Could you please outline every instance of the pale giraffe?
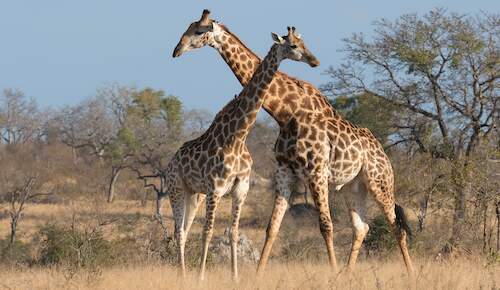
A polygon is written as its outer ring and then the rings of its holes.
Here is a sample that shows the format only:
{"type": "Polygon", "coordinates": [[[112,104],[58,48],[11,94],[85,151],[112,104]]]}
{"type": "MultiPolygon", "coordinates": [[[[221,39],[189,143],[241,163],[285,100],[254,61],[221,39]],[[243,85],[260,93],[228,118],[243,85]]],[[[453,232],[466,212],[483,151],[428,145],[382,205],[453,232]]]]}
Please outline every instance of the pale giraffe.
{"type": "Polygon", "coordinates": [[[304,62],[313,67],[319,64],[318,60],[311,54],[302,41],[294,32],[295,28],[289,28],[287,36],[281,37],[273,33],[274,44],[265,58],[255,71],[253,76],[241,93],[221,110],[205,133],[196,139],[185,143],[176,153],[167,167],[166,184],[170,199],[175,221],[175,235],[177,242],[181,272],[185,273],[184,250],[187,234],[192,223],[200,200],[199,194],[206,194],[206,219],[203,231],[200,279],[204,278],[208,247],[212,236],[216,208],[222,196],[231,191],[232,198],[231,256],[233,277],[237,278],[237,253],[238,227],[241,209],[248,191],[252,160],[245,143],[250,129],[255,122],[257,114],[261,107],[268,87],[282,60],[287,59],[304,62]]]}
{"type": "MultiPolygon", "coordinates": [[[[414,272],[407,245],[407,233],[409,229],[405,223],[404,212],[395,202],[394,193],[394,177],[391,163],[379,142],[368,129],[358,127],[343,119],[334,109],[323,94],[311,84],[278,72],[267,90],[263,108],[280,124],[280,133],[274,150],[278,164],[276,176],[276,194],[273,212],[267,229],[265,242],[259,263],[258,272],[264,270],[286,209],[291,192],[290,188],[295,178],[299,178],[307,185],[319,211],[320,230],[325,241],[331,266],[335,272],[337,268],[333,244],[333,230],[328,201],[328,183],[332,184],[336,191],[348,184],[352,189],[352,194],[345,197],[349,209],[353,231],[353,240],[348,263],[348,270],[353,271],[362,242],[368,231],[368,225],[363,221],[365,197],[368,192],[373,196],[389,221],[400,247],[408,273],[413,278],[414,272]]],[[[182,36],[173,53],[174,58],[185,52],[208,45],[216,49],[234,73],[243,86],[247,84],[253,72],[260,62],[260,58],[244,45],[239,38],[230,32],[227,27],[208,18],[209,11],[204,9],[202,19],[191,24],[182,36]]]]}

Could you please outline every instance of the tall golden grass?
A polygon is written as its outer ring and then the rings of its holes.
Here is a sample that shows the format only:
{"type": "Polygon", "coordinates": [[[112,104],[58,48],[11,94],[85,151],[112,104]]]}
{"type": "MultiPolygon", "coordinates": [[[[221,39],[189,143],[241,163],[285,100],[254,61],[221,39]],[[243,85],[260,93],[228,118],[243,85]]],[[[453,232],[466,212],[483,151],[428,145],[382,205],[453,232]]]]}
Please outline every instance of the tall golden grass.
{"type": "MultiPolygon", "coordinates": [[[[403,263],[398,260],[381,262],[374,261],[360,263],[356,272],[351,275],[343,273],[334,276],[326,265],[317,265],[305,263],[270,264],[268,270],[262,278],[257,278],[255,274],[255,266],[249,264],[241,268],[240,279],[236,284],[231,278],[229,265],[211,268],[205,281],[198,281],[196,270],[190,271],[185,279],[178,277],[176,269],[172,267],[157,265],[144,265],[115,267],[96,272],[90,273],[83,271],[76,273],[69,273],[63,268],[40,268],[20,270],[11,270],[5,269],[0,272],[0,289],[165,289],[328,289],[408,289],[410,286],[403,263]]],[[[438,263],[434,261],[417,261],[417,289],[498,289],[500,282],[500,269],[496,266],[487,267],[480,260],[463,259],[438,263]]]]}
{"type": "MultiPolygon", "coordinates": [[[[333,274],[325,263],[325,259],[314,260],[306,254],[293,261],[275,257],[262,278],[257,278],[255,273],[256,265],[241,265],[239,282],[235,283],[231,278],[229,263],[217,264],[211,263],[206,281],[199,282],[196,269],[191,269],[185,279],[179,278],[175,267],[149,262],[129,262],[125,265],[108,266],[79,270],[69,267],[34,267],[20,266],[0,268],[0,289],[201,289],[207,290],[212,289],[406,289],[410,287],[405,268],[399,253],[395,250],[388,258],[362,258],[357,267],[357,271],[351,275],[345,273],[333,274]]],[[[94,224],[97,216],[104,219],[119,220],[102,229],[106,238],[111,240],[118,239],[125,235],[135,238],[145,237],[148,230],[147,224],[156,223],[151,217],[154,212],[154,203],[142,208],[138,202],[128,201],[120,201],[110,204],[81,200],[52,205],[42,204],[29,204],[19,226],[19,240],[30,242],[41,226],[53,223],[67,225],[76,220],[79,225],[94,224]],[[125,234],[121,228],[123,221],[134,220],[130,229],[125,234]]],[[[417,289],[500,289],[500,263],[496,262],[490,263],[483,257],[473,254],[447,260],[435,260],[435,251],[426,249],[425,254],[419,258],[417,252],[413,251],[417,275],[417,289]]],[[[296,240],[300,243],[301,239],[308,237],[314,242],[320,256],[324,251],[322,241],[317,225],[316,217],[296,220],[287,214],[280,236],[273,249],[273,254],[279,254],[284,240],[296,240]]],[[[266,215],[256,212],[257,205],[251,205],[243,213],[241,231],[253,240],[255,248],[260,249],[265,235],[265,226],[266,215]]],[[[351,236],[347,222],[340,219],[341,226],[336,227],[336,250],[340,264],[345,263],[351,236]]],[[[230,200],[224,199],[216,220],[216,235],[221,235],[230,220],[230,200]]],[[[4,217],[0,222],[0,239],[4,239],[8,236],[9,226],[8,219],[4,217]]],[[[202,207],[193,228],[192,240],[201,229],[204,212],[202,207]]],[[[439,244],[436,237],[425,239],[431,244],[439,244]]],[[[165,207],[165,215],[171,217],[170,207],[165,207]]],[[[173,224],[169,218],[169,228],[173,224]]],[[[294,250],[301,250],[300,246],[294,250]]]]}

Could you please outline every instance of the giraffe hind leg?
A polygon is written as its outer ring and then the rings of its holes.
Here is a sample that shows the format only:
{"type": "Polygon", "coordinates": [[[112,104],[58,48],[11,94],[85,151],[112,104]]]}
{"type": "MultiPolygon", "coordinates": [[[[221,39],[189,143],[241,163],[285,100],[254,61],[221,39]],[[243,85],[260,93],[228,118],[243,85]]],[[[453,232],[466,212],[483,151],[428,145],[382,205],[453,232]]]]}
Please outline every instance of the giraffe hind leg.
{"type": "Polygon", "coordinates": [[[237,246],[239,239],[239,222],[241,214],[241,210],[247,195],[249,188],[249,176],[245,177],[245,178],[238,180],[236,185],[232,193],[232,213],[231,240],[231,253],[232,275],[234,280],[238,280],[237,254],[237,246]]]}
{"type": "Polygon", "coordinates": [[[200,280],[204,280],[205,274],[206,263],[208,252],[208,248],[213,234],[213,230],[215,218],[215,213],[219,202],[222,195],[220,192],[213,192],[209,193],[206,199],[206,217],[205,224],[202,235],[202,255],[200,267],[200,274],[199,276],[200,280]]]}
{"type": "Polygon", "coordinates": [[[291,187],[294,175],[288,167],[282,165],[277,168],[275,180],[276,180],[276,193],[273,211],[267,227],[265,241],[262,250],[258,265],[257,274],[262,275],[266,267],[271,251],[274,242],[278,234],[282,220],[286,212],[291,194],[291,187]]]}
{"type": "Polygon", "coordinates": [[[410,279],[414,280],[415,278],[414,270],[412,262],[409,253],[407,241],[408,234],[406,228],[398,226],[398,218],[399,222],[403,220],[406,221],[406,217],[404,220],[401,214],[405,212],[400,211],[401,207],[396,206],[395,202],[394,193],[387,190],[384,191],[375,181],[368,182],[367,187],[379,205],[387,219],[398,242],[407,270],[410,279]]]}
{"type": "Polygon", "coordinates": [[[176,242],[178,255],[178,261],[180,268],[180,273],[184,278],[185,274],[185,252],[184,254],[186,238],[186,233],[184,229],[185,216],[186,212],[185,205],[185,200],[186,196],[181,190],[177,189],[170,195],[170,201],[172,210],[174,217],[175,223],[175,227],[174,234],[176,242]]]}
{"type": "Polygon", "coordinates": [[[333,235],[333,224],[330,213],[329,202],[328,174],[322,174],[310,177],[309,187],[314,201],[317,208],[319,212],[319,225],[321,233],[324,239],[328,254],[329,262],[333,272],[337,272],[338,269],[334,250],[333,235]]]}
{"type": "Polygon", "coordinates": [[[185,217],[186,222],[184,224],[184,229],[186,233],[186,239],[189,232],[195,218],[197,210],[198,210],[199,206],[205,199],[205,195],[202,193],[197,193],[190,195],[186,200],[186,219],[185,217]]]}

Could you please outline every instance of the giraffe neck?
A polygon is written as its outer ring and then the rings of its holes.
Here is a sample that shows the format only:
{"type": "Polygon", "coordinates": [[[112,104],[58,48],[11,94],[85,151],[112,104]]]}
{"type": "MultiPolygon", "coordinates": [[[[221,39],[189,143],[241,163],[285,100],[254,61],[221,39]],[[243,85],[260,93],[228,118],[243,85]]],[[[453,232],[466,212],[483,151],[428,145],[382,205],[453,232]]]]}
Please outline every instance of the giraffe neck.
{"type": "Polygon", "coordinates": [[[265,58],[256,69],[255,72],[245,88],[242,91],[235,101],[233,112],[233,118],[239,119],[235,128],[235,136],[245,139],[248,134],[249,130],[253,125],[255,123],[258,111],[260,110],[264,102],[266,93],[272,80],[278,69],[280,63],[280,59],[278,59],[278,45],[273,45],[265,58]]]}
{"type": "Polygon", "coordinates": [[[214,38],[214,42],[211,46],[215,48],[231,69],[242,86],[246,86],[250,81],[253,75],[261,61],[260,58],[249,49],[233,34],[224,26],[220,24],[216,24],[220,30],[214,38]]]}

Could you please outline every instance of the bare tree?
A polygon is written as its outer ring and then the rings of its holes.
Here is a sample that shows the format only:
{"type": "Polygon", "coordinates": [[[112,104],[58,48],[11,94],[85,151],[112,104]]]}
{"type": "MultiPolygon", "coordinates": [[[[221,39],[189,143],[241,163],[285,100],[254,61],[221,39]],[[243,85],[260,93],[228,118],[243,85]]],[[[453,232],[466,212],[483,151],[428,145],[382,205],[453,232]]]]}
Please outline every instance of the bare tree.
{"type": "Polygon", "coordinates": [[[5,89],[1,98],[0,99],[0,142],[3,142],[7,144],[22,144],[34,139],[34,138],[39,139],[44,135],[44,116],[39,110],[35,100],[27,98],[21,90],[9,89],[5,89]]]}
{"type": "Polygon", "coordinates": [[[44,145],[34,142],[29,143],[4,146],[0,146],[0,162],[4,168],[0,172],[0,199],[6,202],[7,207],[6,211],[10,219],[10,232],[8,246],[10,248],[16,240],[19,224],[28,203],[32,201],[36,198],[48,194],[47,190],[42,188],[52,175],[52,170],[51,166],[47,166],[47,157],[43,149],[44,145]]]}
{"type": "Polygon", "coordinates": [[[29,176],[23,185],[22,183],[19,188],[14,188],[13,191],[6,193],[7,197],[9,201],[9,207],[8,211],[10,218],[10,233],[8,247],[10,247],[14,244],[16,237],[18,222],[24,209],[26,202],[27,202],[37,196],[37,194],[33,193],[33,188],[35,185],[37,180],[36,176],[29,176]]]}

